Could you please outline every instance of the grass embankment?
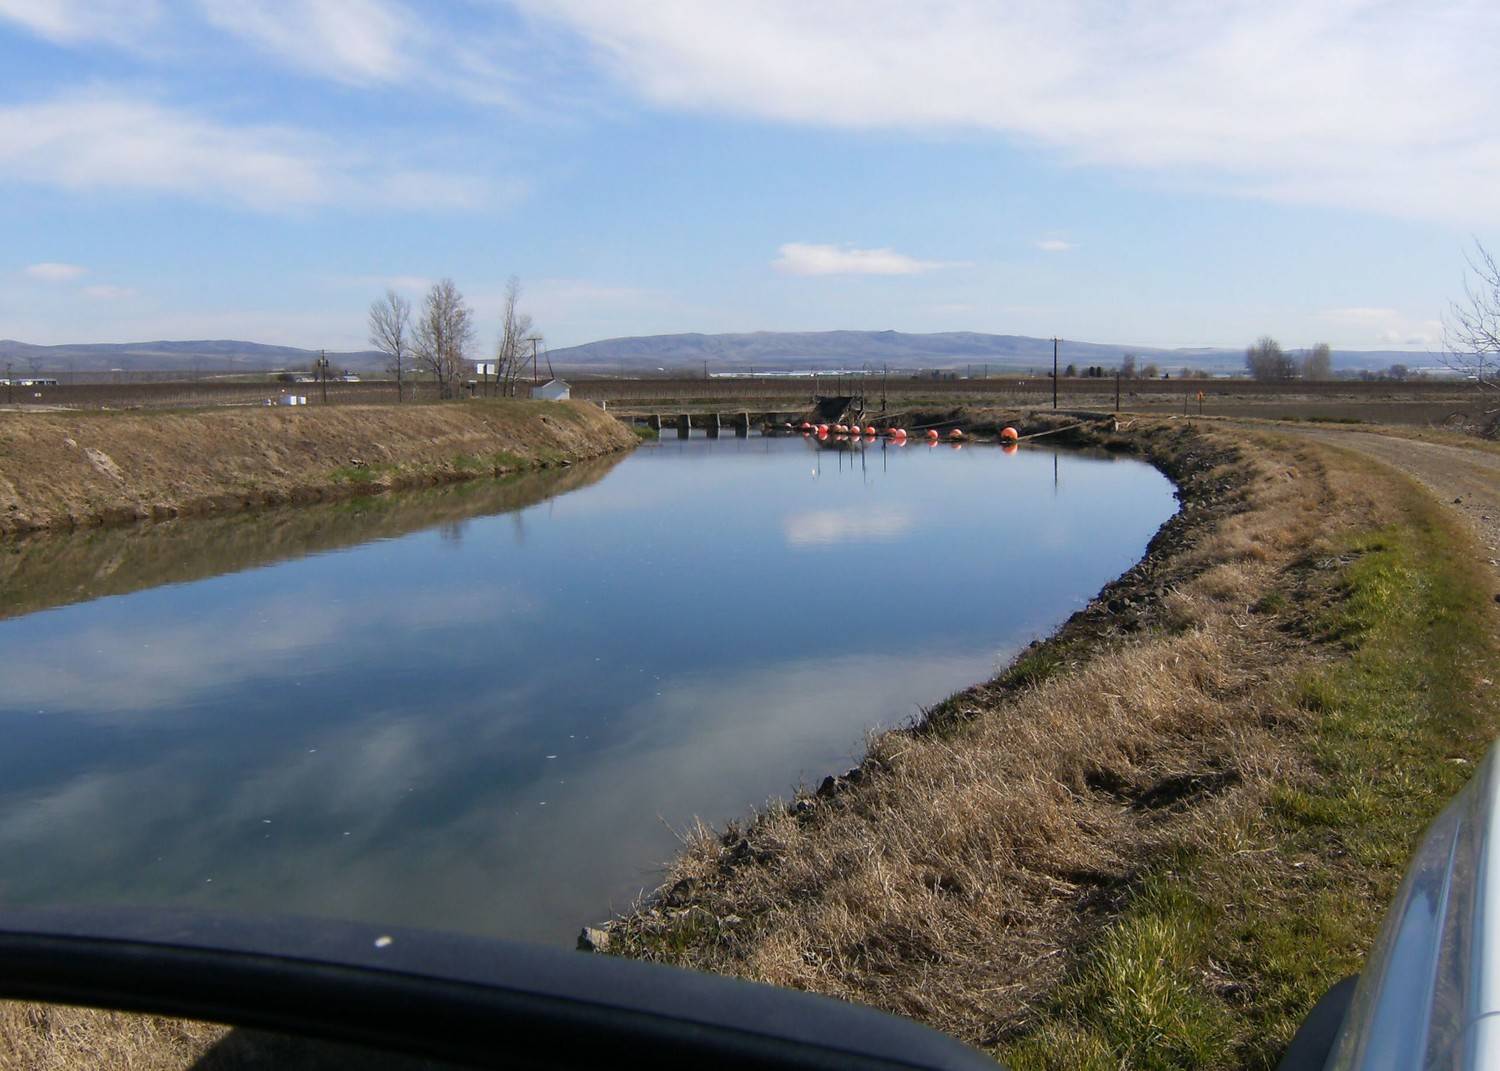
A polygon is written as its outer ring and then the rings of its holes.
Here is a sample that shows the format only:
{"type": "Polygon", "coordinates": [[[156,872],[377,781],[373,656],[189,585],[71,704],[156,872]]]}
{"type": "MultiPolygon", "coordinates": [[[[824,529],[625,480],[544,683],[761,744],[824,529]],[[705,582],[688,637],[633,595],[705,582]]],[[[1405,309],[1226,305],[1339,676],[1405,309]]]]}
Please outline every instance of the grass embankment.
{"type": "Polygon", "coordinates": [[[268,505],[334,498],[569,463],[628,448],[638,441],[629,429],[591,404],[476,400],[442,405],[253,408],[145,413],[12,413],[0,415],[0,535],[194,514],[231,512],[268,505]]]}
{"type": "Polygon", "coordinates": [[[1466,532],[1414,483],[1348,455],[1311,444],[1155,425],[1104,442],[1140,448],[1178,476],[1186,503],[1141,565],[998,679],[949,699],[916,727],[875,737],[867,759],[851,774],[723,833],[697,830],[654,901],[609,927],[612,950],[834,994],[918,1018],[995,1052],[1020,1068],[1273,1066],[1308,1007],[1332,981],[1357,969],[1422,828],[1463,781],[1500,714],[1484,668],[1495,656],[1488,592],[1466,532]]]}
{"type": "Polygon", "coordinates": [[[1311,617],[1314,637],[1339,653],[1297,673],[1290,697],[1305,714],[1292,741],[1301,767],[1262,784],[1258,804],[1207,831],[1205,839],[1177,844],[1147,867],[1128,902],[1041,1010],[1003,1050],[1017,1068],[1237,1066],[1273,1066],[1302,1015],[1335,980],[1356,972],[1421,830],[1467,778],[1500,719],[1485,667],[1494,650],[1485,617],[1488,591],[1462,536],[1431,498],[1412,488],[1398,490],[1403,515],[1386,527],[1339,539],[1333,546],[1350,558],[1327,608],[1311,617]]]}

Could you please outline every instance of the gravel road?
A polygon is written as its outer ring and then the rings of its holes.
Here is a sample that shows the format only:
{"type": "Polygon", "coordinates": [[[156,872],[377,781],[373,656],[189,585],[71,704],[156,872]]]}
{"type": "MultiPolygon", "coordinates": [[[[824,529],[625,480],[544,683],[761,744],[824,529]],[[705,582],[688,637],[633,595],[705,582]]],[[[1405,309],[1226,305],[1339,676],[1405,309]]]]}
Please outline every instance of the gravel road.
{"type": "Polygon", "coordinates": [[[1411,475],[1464,516],[1474,527],[1500,582],[1500,454],[1372,432],[1298,428],[1285,431],[1358,451],[1411,475]]]}

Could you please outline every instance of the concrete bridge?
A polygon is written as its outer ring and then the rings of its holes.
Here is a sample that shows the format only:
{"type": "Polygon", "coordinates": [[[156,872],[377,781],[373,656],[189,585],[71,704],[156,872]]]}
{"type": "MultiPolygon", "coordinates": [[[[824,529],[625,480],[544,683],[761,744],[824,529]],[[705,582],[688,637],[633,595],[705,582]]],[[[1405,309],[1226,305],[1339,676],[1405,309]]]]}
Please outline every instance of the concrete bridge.
{"type": "Polygon", "coordinates": [[[763,410],[738,409],[726,412],[718,408],[673,407],[678,411],[665,415],[658,411],[648,412],[612,410],[618,417],[638,422],[643,419],[648,426],[659,433],[668,428],[675,428],[678,438],[688,438],[693,427],[703,429],[710,438],[716,438],[726,426],[738,437],[747,436],[752,426],[779,430],[789,423],[795,425],[804,420],[830,424],[842,422],[852,415],[854,419],[862,419],[864,412],[864,398],[860,396],[817,397],[810,408],[763,410]]]}

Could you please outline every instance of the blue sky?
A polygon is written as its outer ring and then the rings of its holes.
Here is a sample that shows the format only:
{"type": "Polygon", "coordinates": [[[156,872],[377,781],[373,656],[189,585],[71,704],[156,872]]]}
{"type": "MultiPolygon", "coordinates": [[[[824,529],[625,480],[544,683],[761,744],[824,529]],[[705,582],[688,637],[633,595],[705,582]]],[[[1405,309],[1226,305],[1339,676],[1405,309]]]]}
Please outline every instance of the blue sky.
{"type": "Polygon", "coordinates": [[[365,348],[365,308],[388,284],[417,297],[430,280],[451,275],[472,302],[488,350],[507,276],[521,277],[524,303],[553,347],[626,334],[839,328],[988,331],[1148,345],[1243,345],[1267,331],[1291,346],[1433,349],[1447,302],[1462,294],[1465,246],[1500,231],[1499,10],[1493,3],[1054,0],[1044,3],[728,0],[465,0],[444,5],[380,0],[0,0],[0,229],[0,336],[40,343],[234,337],[327,349],[365,348]]]}

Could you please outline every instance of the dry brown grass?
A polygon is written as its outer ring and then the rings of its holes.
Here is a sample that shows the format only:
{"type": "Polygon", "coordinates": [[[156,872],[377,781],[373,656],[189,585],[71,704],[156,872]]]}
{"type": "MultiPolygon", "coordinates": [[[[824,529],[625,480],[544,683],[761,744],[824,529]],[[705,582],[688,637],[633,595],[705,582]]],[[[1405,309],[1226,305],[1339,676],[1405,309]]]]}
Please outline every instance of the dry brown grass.
{"type": "Polygon", "coordinates": [[[189,1067],[202,1053],[226,1034],[228,1029],[220,1025],[108,1011],[29,1003],[0,1002],[0,1071],[174,1071],[189,1067]]]}
{"type": "Polygon", "coordinates": [[[638,440],[621,423],[590,404],[487,400],[439,405],[310,407],[305,409],[258,408],[155,413],[0,413],[0,535],[191,513],[219,513],[284,502],[303,501],[515,471],[565,460],[574,461],[628,448],[638,440]]]}
{"type": "MultiPolygon", "coordinates": [[[[1211,432],[1201,438],[1149,427],[1140,434],[1162,451],[1222,451],[1221,464],[1195,478],[1233,506],[1190,526],[1188,545],[1156,555],[1136,582],[1147,589],[1147,612],[1118,624],[1097,605],[1077,625],[1084,639],[1062,637],[998,680],[962,693],[941,707],[926,730],[890,732],[872,741],[868,758],[841,792],[774,805],[741,830],[693,832],[656,899],[612,927],[617,949],[630,954],[831,994],[908,1015],[980,1045],[997,1045],[1061,979],[1081,948],[1107,921],[1145,862],[1169,845],[1222,839],[1228,814],[1255,805],[1265,785],[1298,763],[1281,730],[1307,716],[1288,698],[1294,677],[1320,651],[1288,633],[1319,574],[1306,563],[1336,530],[1374,519],[1375,497],[1307,446],[1241,453],[1211,432]]],[[[1190,495],[1186,512],[1216,513],[1211,504],[1190,495]]]]}

